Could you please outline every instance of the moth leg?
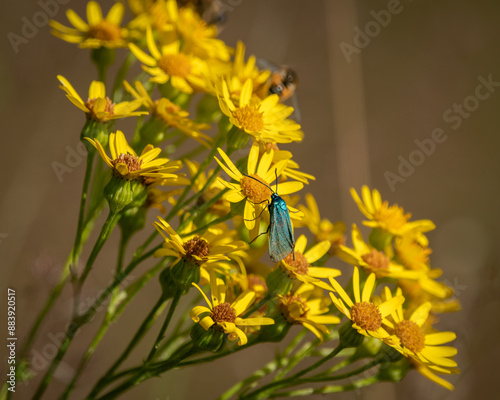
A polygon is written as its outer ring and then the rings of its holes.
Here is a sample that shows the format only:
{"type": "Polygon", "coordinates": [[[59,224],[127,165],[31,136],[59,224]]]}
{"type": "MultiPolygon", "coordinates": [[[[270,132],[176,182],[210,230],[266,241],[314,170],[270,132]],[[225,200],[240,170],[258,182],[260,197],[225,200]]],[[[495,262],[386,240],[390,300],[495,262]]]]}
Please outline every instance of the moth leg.
{"type": "MultiPolygon", "coordinates": [[[[265,206],[257,217],[253,219],[245,219],[245,221],[254,221],[260,218],[263,212],[265,211],[269,204],[265,206]]],[[[256,204],[261,204],[259,203],[253,203],[256,204]]]]}
{"type": "Polygon", "coordinates": [[[249,244],[253,243],[256,239],[262,235],[268,234],[269,233],[270,225],[270,223],[266,231],[259,234],[253,239],[249,242],[249,244]]]}

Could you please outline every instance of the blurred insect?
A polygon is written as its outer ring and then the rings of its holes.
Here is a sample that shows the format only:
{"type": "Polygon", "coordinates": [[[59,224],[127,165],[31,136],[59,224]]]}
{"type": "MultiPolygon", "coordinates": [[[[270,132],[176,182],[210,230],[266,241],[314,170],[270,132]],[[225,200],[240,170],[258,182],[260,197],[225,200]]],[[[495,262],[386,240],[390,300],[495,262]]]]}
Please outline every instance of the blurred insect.
{"type": "Polygon", "coordinates": [[[192,6],[197,13],[210,25],[215,24],[220,26],[222,24],[227,20],[228,11],[221,0],[177,0],[178,6],[183,7],[192,6]]]}
{"type": "Polygon", "coordinates": [[[274,64],[266,60],[260,59],[258,61],[259,67],[270,70],[271,74],[269,79],[265,87],[268,95],[276,94],[280,97],[280,101],[283,102],[290,100],[294,109],[294,118],[300,123],[300,113],[298,105],[297,97],[295,94],[299,79],[296,71],[289,67],[284,65],[280,66],[274,64]]]}
{"type": "Polygon", "coordinates": [[[255,178],[246,174],[243,175],[258,182],[267,187],[273,192],[271,196],[271,203],[267,199],[267,204],[256,219],[260,218],[265,209],[269,208],[270,222],[267,231],[261,233],[254,238],[250,243],[254,242],[261,235],[269,233],[269,250],[270,256],[273,262],[278,262],[282,260],[293,251],[293,260],[295,260],[295,255],[294,248],[295,244],[292,225],[286,202],[277,194],[278,188],[278,183],[277,170],[275,170],[276,178],[276,191],[266,184],[255,178]]]}

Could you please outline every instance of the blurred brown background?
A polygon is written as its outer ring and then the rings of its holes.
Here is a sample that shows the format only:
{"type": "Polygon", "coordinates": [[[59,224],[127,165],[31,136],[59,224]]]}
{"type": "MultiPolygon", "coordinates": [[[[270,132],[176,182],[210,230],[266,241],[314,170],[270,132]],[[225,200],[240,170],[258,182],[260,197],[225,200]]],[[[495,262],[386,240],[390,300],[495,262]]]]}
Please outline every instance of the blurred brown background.
{"type": "MultiPolygon", "coordinates": [[[[458,361],[463,373],[450,379],[457,387],[452,394],[412,372],[398,385],[385,384],[338,396],[344,399],[465,399],[494,396],[500,350],[498,330],[500,326],[499,238],[500,88],[493,85],[486,100],[465,99],[475,95],[480,76],[500,83],[500,3],[493,0],[401,1],[299,0],[222,0],[233,9],[221,37],[233,46],[239,38],[247,44],[248,52],[277,63],[293,66],[301,76],[298,97],[306,139],[302,144],[289,146],[302,169],[318,177],[307,189],[316,195],[324,218],[360,223],[363,218],[349,197],[349,186],[359,188],[366,183],[380,190],[384,199],[400,204],[416,218],[431,218],[438,227],[429,236],[433,250],[431,265],[444,269],[444,277],[456,290],[464,311],[442,317],[439,328],[457,332],[458,361]],[[436,145],[435,151],[391,190],[384,174],[388,171],[397,174],[401,158],[407,160],[417,147],[414,141],[428,139],[435,128],[443,128],[447,140],[436,145]],[[342,42],[353,46],[357,29],[371,32],[365,47],[352,52],[349,63],[341,49],[342,42]],[[390,4],[398,5],[389,22],[377,29],[376,16],[390,4]],[[457,119],[455,111],[446,111],[465,101],[472,111],[457,119]]],[[[0,64],[2,140],[0,147],[3,173],[0,201],[0,249],[2,293],[9,287],[17,289],[17,333],[21,341],[55,281],[73,241],[84,166],[83,160],[59,181],[51,164],[64,163],[70,148],[75,151],[83,118],[57,87],[56,74],[64,74],[83,97],[96,74],[86,52],[52,37],[44,25],[15,52],[7,36],[9,32],[21,34],[23,16],[31,20],[41,8],[36,0],[1,2],[2,56],[0,64]]],[[[123,399],[171,400],[215,397],[273,357],[274,345],[269,345],[197,368],[174,372],[163,378],[151,380],[126,394],[123,399]]],[[[115,359],[157,297],[160,288],[154,279],[147,290],[136,298],[118,324],[113,326],[79,383],[74,399],[83,398],[100,374],[115,359]]],[[[45,367],[40,354],[51,351],[52,338],[63,330],[71,311],[71,290],[67,290],[47,321],[32,353],[45,367]]],[[[98,315],[94,323],[85,327],[67,356],[45,399],[55,399],[63,389],[102,316],[98,315]]],[[[86,288],[89,299],[110,282],[116,255],[112,249],[117,242],[116,234],[98,260],[86,288]]],[[[66,24],[64,10],[71,7],[83,16],[86,3],[74,0],[60,6],[54,18],[66,24]]],[[[28,399],[38,382],[37,378],[28,386],[19,383],[15,399],[28,399]]],[[[141,360],[141,348],[133,354],[133,362],[141,360]]],[[[3,355],[0,370],[3,377],[7,365],[3,355]]],[[[105,12],[113,3],[102,1],[105,12]]],[[[2,304],[2,327],[6,319],[2,304]]]]}

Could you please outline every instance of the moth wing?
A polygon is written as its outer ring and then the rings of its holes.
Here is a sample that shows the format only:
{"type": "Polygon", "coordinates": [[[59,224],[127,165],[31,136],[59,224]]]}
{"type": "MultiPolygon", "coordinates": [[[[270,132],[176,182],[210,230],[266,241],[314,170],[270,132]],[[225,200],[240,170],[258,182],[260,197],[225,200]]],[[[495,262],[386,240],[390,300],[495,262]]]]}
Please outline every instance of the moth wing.
{"type": "Polygon", "coordinates": [[[281,199],[275,201],[269,206],[270,216],[269,239],[269,250],[270,256],[273,262],[278,262],[282,260],[293,251],[295,243],[294,242],[293,230],[288,210],[285,202],[281,199]],[[273,204],[273,203],[278,202],[280,203],[273,204]]]}

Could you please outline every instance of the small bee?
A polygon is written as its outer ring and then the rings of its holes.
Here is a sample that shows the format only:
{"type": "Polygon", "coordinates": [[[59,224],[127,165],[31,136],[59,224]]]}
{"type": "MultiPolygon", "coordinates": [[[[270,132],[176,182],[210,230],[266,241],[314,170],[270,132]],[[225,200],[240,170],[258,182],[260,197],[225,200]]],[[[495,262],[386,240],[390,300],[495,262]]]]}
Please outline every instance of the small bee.
{"type": "Polygon", "coordinates": [[[269,84],[269,94],[277,94],[283,102],[284,101],[292,97],[295,92],[298,82],[298,75],[293,69],[283,66],[273,72],[270,77],[269,84]]]}
{"type": "Polygon", "coordinates": [[[179,7],[185,7],[189,6],[193,7],[196,12],[210,25],[214,24],[219,25],[223,24],[227,19],[227,10],[225,10],[222,1],[218,0],[177,0],[179,7]]]}
{"type": "Polygon", "coordinates": [[[294,109],[293,119],[300,123],[300,114],[297,97],[295,94],[298,82],[298,75],[294,70],[287,66],[278,66],[266,60],[259,59],[258,64],[260,68],[270,70],[271,74],[266,85],[264,87],[264,93],[267,95],[277,94],[280,98],[280,102],[284,102],[290,99],[292,105],[294,109]]]}

